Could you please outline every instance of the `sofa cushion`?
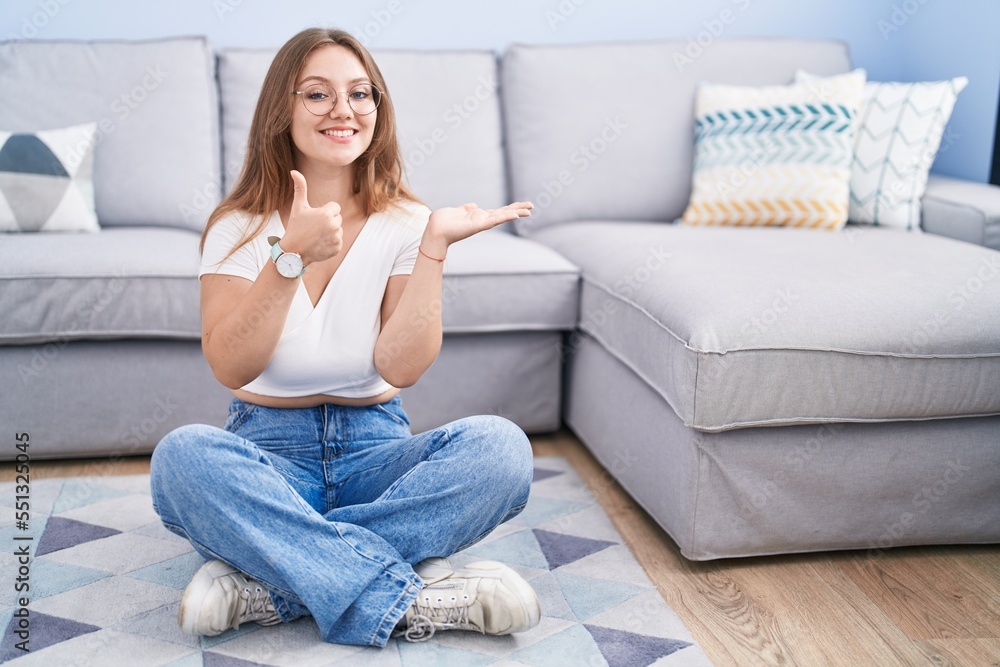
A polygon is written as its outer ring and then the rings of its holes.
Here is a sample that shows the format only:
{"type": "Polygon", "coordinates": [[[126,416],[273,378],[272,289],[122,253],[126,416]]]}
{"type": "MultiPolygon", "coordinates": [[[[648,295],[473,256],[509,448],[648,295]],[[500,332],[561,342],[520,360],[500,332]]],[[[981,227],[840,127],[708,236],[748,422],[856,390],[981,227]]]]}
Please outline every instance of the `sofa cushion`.
{"type": "Polygon", "coordinates": [[[932,235],[902,235],[890,229],[850,226],[837,233],[772,228],[695,228],[665,224],[613,221],[556,225],[534,235],[582,268],[581,327],[659,392],[687,426],[706,431],[826,421],[870,422],[1000,414],[1000,252],[932,235]]]}
{"type": "Polygon", "coordinates": [[[0,345],[17,345],[87,339],[128,338],[148,338],[201,339],[197,275],[199,235],[189,230],[148,227],[117,227],[86,235],[19,235],[6,238],[0,245],[0,307],[7,316],[0,319],[0,345]]]}
{"type": "Polygon", "coordinates": [[[572,330],[578,321],[579,269],[550,248],[534,241],[492,229],[471,237],[451,246],[444,264],[443,325],[446,333],[461,333],[542,330],[572,330]]]}
{"type": "Polygon", "coordinates": [[[94,170],[95,203],[100,226],[149,225],[201,229],[219,194],[218,151],[218,117],[212,56],[204,38],[188,38],[135,42],[113,41],[10,41],[0,43],[0,130],[26,132],[97,122],[94,170]]]}
{"type": "Polygon", "coordinates": [[[689,64],[674,58],[688,47],[684,41],[576,46],[511,46],[502,62],[502,91],[513,199],[534,201],[538,209],[531,218],[518,220],[517,229],[524,232],[552,223],[581,220],[674,220],[682,214],[691,190],[695,89],[700,81],[753,86],[790,83],[798,67],[827,75],[850,70],[846,44],[834,41],[781,39],[719,39],[689,64]],[[614,196],[608,196],[607,183],[615,183],[614,196]]]}
{"type": "MultiPolygon", "coordinates": [[[[92,235],[15,235],[0,242],[0,309],[6,316],[0,319],[0,345],[16,345],[85,339],[146,338],[200,339],[198,234],[183,230],[156,228],[111,228],[92,235]]],[[[573,329],[578,317],[578,269],[545,245],[498,231],[489,231],[451,246],[445,265],[443,316],[445,333],[460,333],[573,329]]]]}
{"type": "MultiPolygon", "coordinates": [[[[433,208],[474,201],[485,208],[506,204],[506,180],[497,85],[497,63],[494,53],[482,51],[451,52],[376,50],[373,55],[385,79],[395,106],[398,138],[408,177],[414,192],[433,208]]],[[[223,140],[226,187],[231,188],[241,169],[248,134],[261,85],[276,51],[269,49],[222,49],[219,55],[219,74],[222,105],[223,140]]]]}

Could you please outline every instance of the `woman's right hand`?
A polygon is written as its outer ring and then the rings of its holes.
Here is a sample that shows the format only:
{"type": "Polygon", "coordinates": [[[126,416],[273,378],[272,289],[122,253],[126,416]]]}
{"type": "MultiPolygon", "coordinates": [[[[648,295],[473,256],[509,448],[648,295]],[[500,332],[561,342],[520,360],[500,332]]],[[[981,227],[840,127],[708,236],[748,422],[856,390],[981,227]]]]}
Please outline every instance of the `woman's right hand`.
{"type": "Polygon", "coordinates": [[[330,202],[315,208],[309,205],[307,194],[307,184],[304,176],[296,170],[291,170],[291,177],[294,183],[294,194],[285,234],[280,245],[284,252],[297,253],[302,257],[304,265],[325,260],[335,256],[341,251],[343,235],[341,209],[337,202],[330,202]]]}

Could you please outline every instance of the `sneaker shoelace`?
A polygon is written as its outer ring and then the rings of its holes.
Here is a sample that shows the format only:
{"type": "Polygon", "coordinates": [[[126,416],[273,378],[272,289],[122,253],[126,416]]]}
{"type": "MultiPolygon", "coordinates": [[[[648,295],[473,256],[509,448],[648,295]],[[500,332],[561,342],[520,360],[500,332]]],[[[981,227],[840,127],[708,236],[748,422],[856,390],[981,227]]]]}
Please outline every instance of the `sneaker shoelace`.
{"type": "Polygon", "coordinates": [[[433,637],[435,632],[435,628],[433,623],[428,617],[420,615],[414,615],[411,619],[402,635],[408,642],[419,642],[426,641],[433,637]]]}
{"type": "Polygon", "coordinates": [[[253,591],[248,587],[243,588],[240,596],[242,609],[238,609],[238,623],[243,623],[249,621],[258,621],[265,625],[272,623],[267,616],[277,616],[268,592],[258,585],[254,587],[253,591]]]}
{"type": "Polygon", "coordinates": [[[482,629],[470,624],[468,616],[470,599],[468,595],[463,595],[461,604],[456,596],[451,596],[449,606],[442,597],[436,597],[436,604],[432,603],[430,597],[423,597],[422,604],[419,599],[413,602],[414,614],[407,625],[404,636],[407,641],[414,642],[420,642],[430,640],[438,628],[444,630],[453,629],[476,630],[482,633],[482,629]]]}

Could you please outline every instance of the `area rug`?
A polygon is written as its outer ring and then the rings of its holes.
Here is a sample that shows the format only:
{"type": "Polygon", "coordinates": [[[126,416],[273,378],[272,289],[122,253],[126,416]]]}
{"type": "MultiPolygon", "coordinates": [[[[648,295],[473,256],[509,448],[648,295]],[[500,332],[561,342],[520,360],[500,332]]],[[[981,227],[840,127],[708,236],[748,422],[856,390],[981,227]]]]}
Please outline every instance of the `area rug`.
{"type": "Polygon", "coordinates": [[[529,503],[521,515],[498,528],[487,539],[452,557],[453,565],[489,558],[509,564],[530,581],[540,597],[543,617],[532,631],[505,637],[489,637],[467,632],[441,632],[423,644],[393,640],[383,649],[342,646],[322,642],[310,616],[269,628],[251,623],[216,637],[196,638],[180,634],[175,620],[182,591],[203,560],[186,541],[163,529],[151,506],[148,475],[86,477],[31,481],[31,514],[26,531],[15,524],[15,484],[0,484],[0,505],[6,506],[0,524],[4,547],[0,560],[5,579],[0,587],[0,627],[4,628],[0,661],[23,665],[169,665],[174,667],[313,666],[381,667],[454,666],[634,667],[711,664],[642,570],[607,517],[567,461],[559,457],[535,458],[535,474],[529,503]],[[25,570],[14,553],[26,544],[31,557],[25,570]],[[28,596],[28,629],[19,636],[24,624],[19,599],[28,596]],[[16,647],[27,636],[28,654],[16,647]],[[18,576],[30,587],[16,591],[18,576]]]}

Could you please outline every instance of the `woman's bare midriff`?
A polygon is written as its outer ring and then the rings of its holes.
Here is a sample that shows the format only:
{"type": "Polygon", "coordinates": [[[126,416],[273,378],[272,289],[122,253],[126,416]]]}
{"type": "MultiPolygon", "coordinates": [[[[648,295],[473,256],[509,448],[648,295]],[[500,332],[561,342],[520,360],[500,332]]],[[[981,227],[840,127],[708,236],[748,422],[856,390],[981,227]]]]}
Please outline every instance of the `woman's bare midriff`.
{"type": "Polygon", "coordinates": [[[357,398],[332,396],[323,394],[300,397],[275,397],[260,395],[240,389],[233,390],[234,395],[244,402],[274,408],[304,408],[315,407],[326,404],[330,404],[350,406],[360,406],[384,403],[395,397],[400,392],[398,388],[393,387],[382,393],[371,397],[357,398]]]}

